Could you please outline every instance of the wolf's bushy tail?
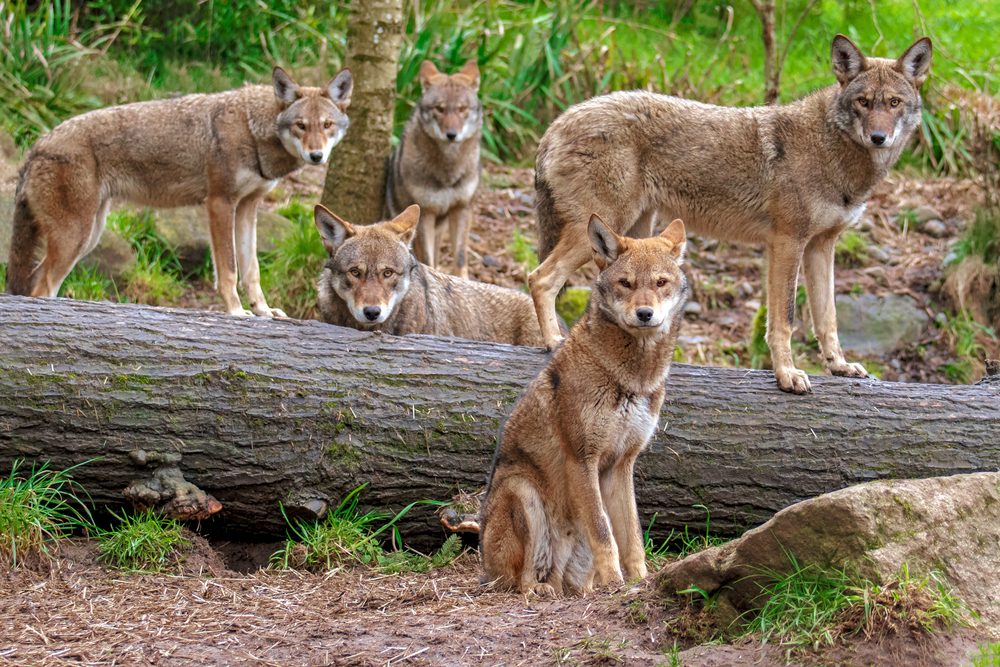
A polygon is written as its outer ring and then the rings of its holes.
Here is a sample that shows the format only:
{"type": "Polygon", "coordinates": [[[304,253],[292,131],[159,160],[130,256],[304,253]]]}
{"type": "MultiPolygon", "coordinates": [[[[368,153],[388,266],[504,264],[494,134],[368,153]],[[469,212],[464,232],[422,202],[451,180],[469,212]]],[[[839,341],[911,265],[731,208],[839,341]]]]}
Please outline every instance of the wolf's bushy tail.
{"type": "Polygon", "coordinates": [[[14,295],[30,295],[32,288],[32,276],[35,264],[35,251],[38,245],[39,227],[25,195],[19,186],[15,201],[11,239],[7,271],[7,292],[14,295]]]}

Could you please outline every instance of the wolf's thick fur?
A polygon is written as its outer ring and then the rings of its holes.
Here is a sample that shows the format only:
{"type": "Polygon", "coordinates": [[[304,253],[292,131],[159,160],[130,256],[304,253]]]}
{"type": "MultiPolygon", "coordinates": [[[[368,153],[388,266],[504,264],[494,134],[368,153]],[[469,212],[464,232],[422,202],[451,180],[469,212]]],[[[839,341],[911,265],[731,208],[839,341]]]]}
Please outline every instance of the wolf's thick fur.
{"type": "Polygon", "coordinates": [[[870,193],[893,165],[920,119],[919,87],[929,71],[932,43],[926,38],[918,40],[897,60],[865,57],[846,37],[838,35],[832,43],[833,68],[839,83],[788,105],[748,108],[725,108],[647,92],[621,92],[595,98],[570,108],[553,123],[540,142],[536,166],[536,198],[542,263],[528,278],[547,347],[558,344],[554,299],[569,275],[590,259],[584,223],[596,211],[616,232],[648,237],[656,217],[682,217],[692,231],[727,240],[764,243],[767,250],[767,336],[777,381],[782,390],[805,393],[810,387],[806,374],[794,366],[790,345],[798,271],[803,264],[813,324],[826,367],[835,375],[866,376],[863,366],[845,361],[838,339],[834,303],[833,261],[836,239],[844,228],[859,218],[870,193]]]}
{"type": "Polygon", "coordinates": [[[471,212],[470,204],[478,186],[480,175],[480,147],[482,123],[482,107],[477,95],[479,80],[478,66],[474,60],[466,63],[457,74],[449,76],[439,72],[431,62],[424,61],[419,72],[423,90],[422,97],[406,125],[400,142],[390,158],[386,189],[386,208],[389,216],[396,216],[410,204],[421,206],[421,218],[413,251],[419,260],[434,268],[438,266],[439,239],[447,222],[455,267],[460,276],[468,278],[467,251],[471,212]]]}
{"type": "Polygon", "coordinates": [[[419,206],[411,205],[393,220],[369,226],[351,225],[321,206],[315,208],[315,222],[330,256],[325,265],[318,284],[319,306],[323,319],[329,323],[365,330],[375,330],[397,335],[428,334],[540,347],[542,340],[530,297],[518,291],[443,274],[417,261],[410,249],[420,217],[419,206]]]}
{"type": "Polygon", "coordinates": [[[656,238],[637,240],[618,236],[594,216],[589,225],[589,241],[600,270],[587,313],[520,399],[506,425],[497,452],[482,515],[481,548],[486,580],[525,592],[547,593],[588,592],[593,587],[647,575],[633,484],[633,466],[655,429],[664,397],[664,386],[689,290],[680,263],[685,241],[683,223],[674,221],[656,238]]]}
{"type": "Polygon", "coordinates": [[[98,243],[112,201],[128,201],[147,206],[166,207],[207,204],[217,285],[229,314],[245,314],[236,291],[237,265],[254,314],[262,316],[283,315],[279,310],[269,308],[260,287],[256,245],[256,209],[263,196],[284,176],[307,164],[323,164],[346,130],[353,79],[347,69],[341,71],[323,88],[300,87],[281,68],[274,68],[272,86],[253,85],[226,92],[128,104],[90,112],[63,122],[34,145],[21,170],[17,190],[8,279],[10,293],[54,297],[72,266],[98,243]],[[45,255],[36,263],[35,253],[40,245],[45,255]]]}

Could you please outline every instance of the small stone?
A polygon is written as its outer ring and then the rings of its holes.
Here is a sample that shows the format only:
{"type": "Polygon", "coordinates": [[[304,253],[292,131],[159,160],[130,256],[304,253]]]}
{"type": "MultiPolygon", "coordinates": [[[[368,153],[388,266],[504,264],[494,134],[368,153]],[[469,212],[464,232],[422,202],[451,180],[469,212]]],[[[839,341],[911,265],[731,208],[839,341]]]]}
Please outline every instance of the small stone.
{"type": "Polygon", "coordinates": [[[755,312],[759,310],[761,306],[761,301],[754,299],[748,300],[743,304],[745,309],[755,312]]]}
{"type": "Polygon", "coordinates": [[[699,316],[702,312],[702,307],[697,301],[691,301],[684,305],[684,314],[686,315],[699,316]]]}
{"type": "Polygon", "coordinates": [[[932,219],[923,223],[920,228],[922,232],[934,238],[943,238],[948,236],[948,227],[939,219],[932,219]]]}
{"type": "Polygon", "coordinates": [[[482,238],[480,234],[474,232],[470,232],[469,237],[470,241],[474,242],[475,243],[480,243],[482,242],[482,238]]]}
{"type": "Polygon", "coordinates": [[[930,206],[926,205],[922,205],[913,210],[913,216],[918,223],[923,223],[932,220],[940,220],[942,216],[937,210],[930,206]]]}
{"type": "Polygon", "coordinates": [[[756,293],[752,284],[748,281],[743,281],[738,284],[737,289],[737,293],[741,298],[746,299],[751,297],[756,293]]]}
{"type": "Polygon", "coordinates": [[[495,256],[491,255],[484,255],[482,258],[482,264],[487,267],[494,268],[498,266],[499,262],[495,256]]]}
{"type": "Polygon", "coordinates": [[[942,312],[939,312],[935,315],[934,320],[935,324],[939,327],[942,327],[948,324],[948,317],[946,313],[942,312]]]}
{"type": "Polygon", "coordinates": [[[867,232],[875,231],[874,230],[876,226],[874,220],[870,216],[866,216],[859,221],[858,226],[859,230],[867,232]]]}
{"type": "Polygon", "coordinates": [[[884,264],[889,262],[891,258],[890,254],[880,246],[875,245],[868,249],[868,254],[871,259],[878,263],[882,263],[884,264]]]}

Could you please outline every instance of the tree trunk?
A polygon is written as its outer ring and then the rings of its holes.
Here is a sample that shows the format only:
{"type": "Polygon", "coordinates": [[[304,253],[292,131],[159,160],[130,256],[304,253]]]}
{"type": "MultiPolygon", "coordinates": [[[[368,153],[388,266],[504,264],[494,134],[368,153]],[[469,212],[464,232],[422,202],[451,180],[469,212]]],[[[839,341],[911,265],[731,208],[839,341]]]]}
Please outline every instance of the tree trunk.
{"type": "MultiPolygon", "coordinates": [[[[362,504],[396,510],[418,499],[449,500],[459,491],[477,492],[486,482],[499,429],[527,384],[547,362],[543,350],[425,336],[397,337],[367,333],[314,322],[235,318],[209,312],[0,296],[0,474],[17,458],[49,462],[57,470],[89,460],[73,474],[99,506],[123,504],[123,488],[144,504],[170,504],[180,516],[208,516],[221,502],[221,510],[201,524],[210,531],[238,537],[282,536],[285,530],[279,503],[304,516],[316,516],[356,486],[368,482],[362,504]]],[[[672,369],[659,428],[637,467],[637,498],[644,521],[656,512],[655,534],[705,520],[704,506],[710,511],[712,531],[730,535],[757,524],[794,502],[859,482],[882,478],[915,478],[1000,469],[1000,383],[971,386],[915,385],[816,377],[812,395],[798,396],[778,392],[771,372],[677,365],[672,369]]],[[[418,506],[400,526],[410,544],[428,546],[443,535],[432,509],[418,506]]]]}
{"type": "Polygon", "coordinates": [[[774,0],[751,0],[761,22],[764,53],[764,81],[765,85],[764,104],[772,104],[777,102],[780,94],[780,81],[781,71],[778,65],[778,57],[775,38],[775,5],[774,0]]]}
{"type": "Polygon", "coordinates": [[[381,220],[383,208],[386,160],[390,154],[396,94],[396,74],[404,26],[402,0],[353,0],[348,21],[346,66],[351,69],[355,82],[349,114],[352,123],[345,137],[332,153],[321,200],[324,205],[350,221],[365,224],[381,220]]]}

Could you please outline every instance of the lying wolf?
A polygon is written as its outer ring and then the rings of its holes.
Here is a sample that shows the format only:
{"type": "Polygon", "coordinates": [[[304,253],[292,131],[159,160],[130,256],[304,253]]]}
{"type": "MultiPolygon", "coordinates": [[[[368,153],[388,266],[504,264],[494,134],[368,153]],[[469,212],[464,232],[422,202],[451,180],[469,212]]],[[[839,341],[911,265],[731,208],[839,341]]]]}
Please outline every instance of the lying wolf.
{"type": "Polygon", "coordinates": [[[417,261],[410,249],[421,214],[419,206],[411,205],[394,219],[374,225],[356,226],[340,218],[322,206],[315,207],[315,222],[329,256],[318,283],[320,313],[326,322],[366,330],[382,331],[397,335],[428,334],[540,347],[542,340],[530,297],[518,291],[443,274],[417,261]]]}

